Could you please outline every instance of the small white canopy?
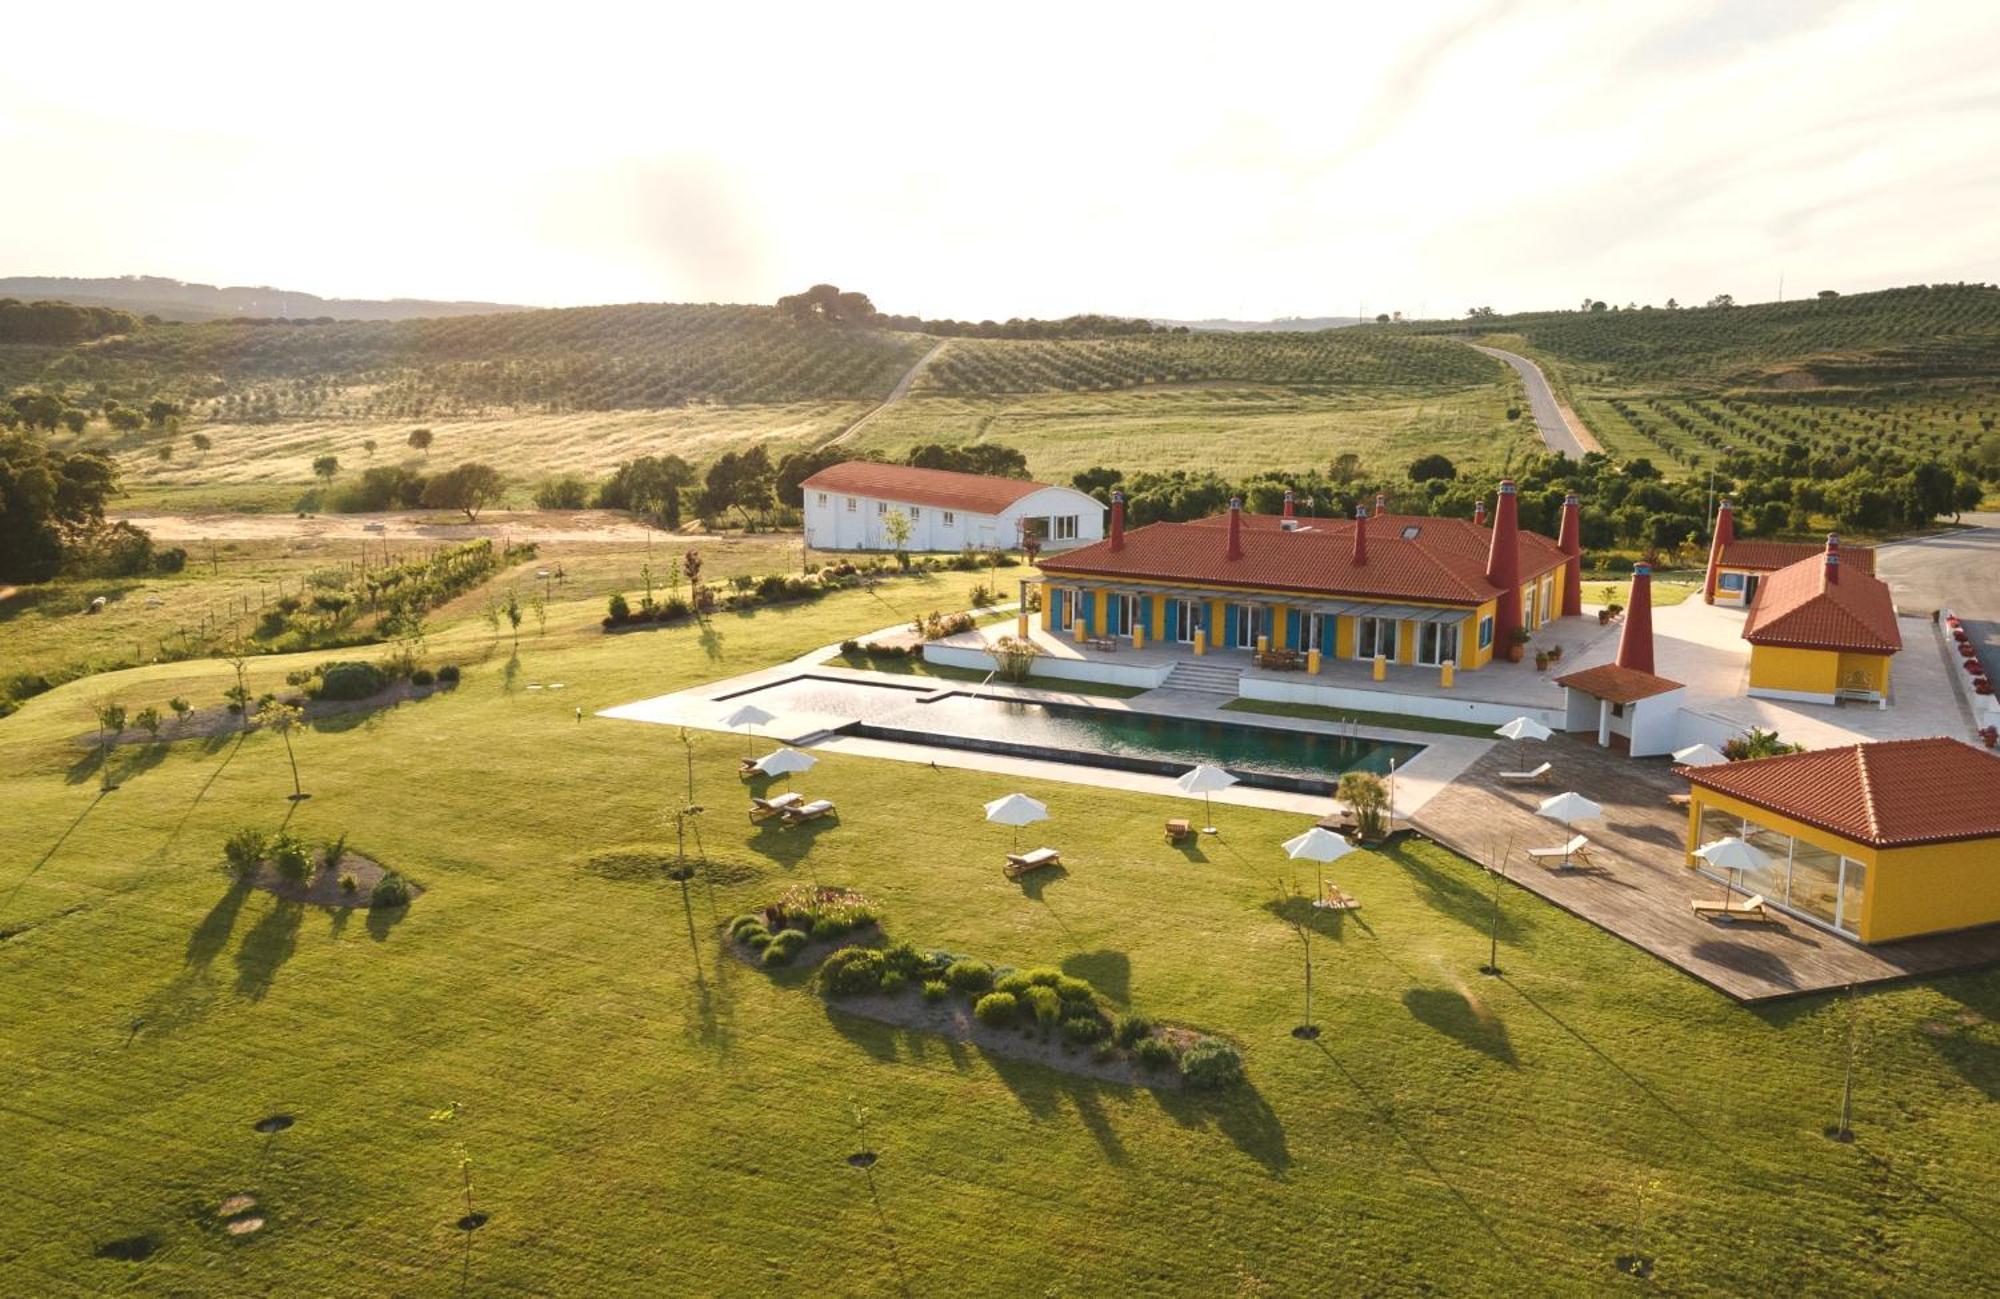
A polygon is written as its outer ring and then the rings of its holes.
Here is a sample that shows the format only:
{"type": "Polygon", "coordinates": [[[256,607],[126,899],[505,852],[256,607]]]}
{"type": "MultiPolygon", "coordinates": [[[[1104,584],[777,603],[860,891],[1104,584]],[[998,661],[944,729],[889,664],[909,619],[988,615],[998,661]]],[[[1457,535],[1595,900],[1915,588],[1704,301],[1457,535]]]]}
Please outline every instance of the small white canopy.
{"type": "Polygon", "coordinates": [[[1681,765],[1694,766],[1715,765],[1726,761],[1726,756],[1706,743],[1699,743],[1676,751],[1672,755],[1673,760],[1681,765]]]}
{"type": "Polygon", "coordinates": [[[1281,844],[1289,858],[1325,863],[1334,861],[1355,850],[1346,839],[1321,827],[1316,826],[1281,844]]]}
{"type": "Polygon", "coordinates": [[[1513,740],[1527,740],[1542,741],[1551,738],[1553,731],[1542,723],[1526,716],[1519,716],[1495,730],[1494,734],[1502,738],[1513,740]]]}
{"type": "Polygon", "coordinates": [[[1237,778],[1224,770],[1207,764],[1202,764],[1194,767],[1176,780],[1177,787],[1189,795],[1206,794],[1238,784],[1237,778]]]}
{"type": "Polygon", "coordinates": [[[1709,843],[1696,850],[1695,855],[1715,868],[1735,871],[1756,870],[1768,864],[1769,859],[1765,853],[1738,837],[1730,836],[1709,843]]]}
{"type": "Polygon", "coordinates": [[[755,767],[766,775],[788,775],[808,770],[816,764],[817,758],[786,746],[758,760],[755,767]]]}
{"type": "Polygon", "coordinates": [[[1046,804],[1016,792],[984,804],[985,817],[987,821],[1016,827],[1048,819],[1046,804]]]}
{"type": "Polygon", "coordinates": [[[1539,815],[1562,822],[1566,826],[1576,820],[1594,819],[1603,816],[1601,806],[1575,791],[1566,791],[1542,801],[1536,809],[1539,815]]]}
{"type": "Polygon", "coordinates": [[[751,736],[753,728],[774,721],[774,715],[754,704],[746,703],[728,715],[724,720],[724,724],[731,728],[744,727],[746,732],[746,757],[752,740],[751,736]]]}

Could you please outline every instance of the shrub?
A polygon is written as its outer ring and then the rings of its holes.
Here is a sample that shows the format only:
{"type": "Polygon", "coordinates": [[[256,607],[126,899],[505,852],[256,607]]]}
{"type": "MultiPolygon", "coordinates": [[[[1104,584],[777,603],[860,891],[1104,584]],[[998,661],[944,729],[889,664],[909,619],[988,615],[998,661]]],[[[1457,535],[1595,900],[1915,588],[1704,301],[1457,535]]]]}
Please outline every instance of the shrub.
{"type": "Polygon", "coordinates": [[[1243,1079],[1243,1069],[1240,1054],[1235,1047],[1217,1039],[1204,1037],[1186,1050],[1181,1059],[1181,1073],[1189,1086],[1204,1089],[1217,1089],[1235,1085],[1243,1079]]]}
{"type": "Polygon", "coordinates": [[[329,870],[338,868],[345,856],[345,831],[336,838],[325,843],[322,852],[322,865],[329,870]]]}
{"type": "Polygon", "coordinates": [[[1052,1026],[1061,1018],[1062,1004],[1054,989],[1046,986],[1037,985],[1031,987],[1024,996],[1023,1000],[1032,1013],[1036,1021],[1045,1028],[1052,1026]]]}
{"type": "Polygon", "coordinates": [[[1156,1037],[1148,1036],[1138,1041],[1132,1049],[1136,1059],[1142,1067],[1153,1070],[1171,1066],[1175,1061],[1174,1053],[1167,1043],[1156,1037]]]}
{"type": "Polygon", "coordinates": [[[994,1027],[1006,1027],[1015,1021],[1019,1004],[1013,994],[993,992],[980,997],[974,1007],[974,1016],[980,1023],[994,1027]]]}
{"type": "Polygon", "coordinates": [[[732,918],[728,926],[731,936],[739,941],[744,941],[750,932],[766,931],[767,927],[763,916],[754,914],[743,914],[732,918]]]}
{"type": "Polygon", "coordinates": [[[902,975],[907,979],[916,977],[925,973],[926,958],[909,942],[901,942],[883,950],[884,968],[902,975]]]}
{"type": "Polygon", "coordinates": [[[1079,1015],[1062,1020],[1062,1030],[1067,1039],[1080,1045],[1095,1042],[1104,1035],[1104,1027],[1101,1021],[1093,1017],[1079,1015]]]}
{"type": "Polygon", "coordinates": [[[412,671],[410,679],[413,686],[426,687],[432,685],[435,680],[435,675],[430,669],[421,667],[412,671]]]}
{"type": "Polygon", "coordinates": [[[1038,986],[1053,987],[1064,977],[1059,969],[1051,967],[1034,967],[1025,971],[1024,975],[1029,983],[1038,986]]]}
{"type": "Polygon", "coordinates": [[[311,854],[304,841],[287,832],[281,832],[270,841],[269,854],[274,866],[282,877],[295,882],[305,879],[311,867],[311,854]]]}
{"type": "Polygon", "coordinates": [[[996,979],[993,986],[994,990],[1012,995],[1018,998],[1022,997],[1032,985],[1026,974],[1016,972],[1007,974],[996,979]]]}
{"type": "Polygon", "coordinates": [[[183,697],[177,696],[169,700],[169,706],[176,716],[177,721],[184,721],[192,709],[191,703],[183,697]]]}
{"type": "Polygon", "coordinates": [[[892,995],[901,993],[907,985],[907,976],[901,971],[894,969],[885,969],[882,974],[879,981],[880,991],[885,994],[892,995]]]}
{"type": "Polygon", "coordinates": [[[762,951],[762,963],[768,966],[778,966],[790,964],[808,940],[806,934],[801,930],[787,929],[769,935],[762,951]]]}
{"type": "Polygon", "coordinates": [[[630,606],[623,594],[615,593],[608,600],[608,616],[606,620],[607,625],[619,625],[630,619],[630,606]]]}
{"type": "Polygon", "coordinates": [[[773,940],[773,934],[767,929],[759,927],[742,935],[740,940],[753,951],[761,952],[767,948],[773,940]]]}
{"type": "Polygon", "coordinates": [[[371,892],[370,904],[372,908],[382,909],[406,907],[411,900],[411,891],[407,881],[392,871],[381,878],[371,892]]]}
{"type": "Polygon", "coordinates": [[[880,952],[870,948],[850,947],[837,950],[821,970],[827,992],[839,996],[858,995],[879,990],[883,971],[883,960],[880,952]]]}
{"type": "Polygon", "coordinates": [[[1141,1014],[1125,1014],[1117,1020],[1114,1032],[1114,1039],[1120,1047],[1130,1048],[1151,1036],[1154,1026],[1150,1019],[1141,1014]]]}
{"type": "Polygon", "coordinates": [[[437,670],[436,678],[439,683],[448,686],[455,686],[461,681],[461,670],[458,665],[452,664],[441,665],[437,670]]]}
{"type": "Polygon", "coordinates": [[[1080,1003],[1086,1006],[1093,1006],[1096,1000],[1095,991],[1086,980],[1065,975],[1059,978],[1053,986],[1058,996],[1066,1003],[1080,1003]]]}
{"type": "Polygon", "coordinates": [[[374,663],[361,661],[338,661],[321,665],[318,671],[319,683],[317,698],[333,700],[356,700],[368,698],[381,691],[388,683],[386,676],[374,663]]]}
{"type": "Polygon", "coordinates": [[[949,993],[949,985],[940,980],[933,979],[924,981],[921,990],[924,1001],[934,1003],[942,1001],[949,993]]]}
{"type": "Polygon", "coordinates": [[[955,989],[966,994],[985,993],[994,987],[994,975],[991,967],[984,962],[970,959],[963,959],[953,963],[945,972],[946,981],[955,989]]]}
{"type": "Polygon", "coordinates": [[[250,827],[243,827],[233,832],[226,841],[224,850],[227,861],[233,872],[246,879],[254,875],[261,864],[265,855],[268,839],[264,832],[250,827]]]}
{"type": "Polygon", "coordinates": [[[352,897],[358,890],[358,878],[350,873],[341,875],[339,885],[343,893],[352,897]]]}
{"type": "Polygon", "coordinates": [[[861,646],[856,640],[846,639],[840,643],[840,654],[847,657],[857,657],[861,651],[861,646]]]}
{"type": "Polygon", "coordinates": [[[816,939],[824,940],[836,937],[847,931],[845,925],[829,917],[822,917],[811,922],[811,936],[816,939]]]}

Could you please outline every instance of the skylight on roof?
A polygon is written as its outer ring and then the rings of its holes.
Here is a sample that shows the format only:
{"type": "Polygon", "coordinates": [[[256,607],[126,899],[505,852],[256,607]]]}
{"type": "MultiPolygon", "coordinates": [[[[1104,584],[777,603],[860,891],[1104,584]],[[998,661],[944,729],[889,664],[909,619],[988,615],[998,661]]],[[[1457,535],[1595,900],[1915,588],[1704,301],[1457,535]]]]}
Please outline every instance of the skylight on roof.
{"type": "Polygon", "coordinates": [[[1402,539],[1407,540],[1414,540],[1418,537],[1420,530],[1420,525],[1411,524],[1404,527],[1401,532],[1402,539]]]}

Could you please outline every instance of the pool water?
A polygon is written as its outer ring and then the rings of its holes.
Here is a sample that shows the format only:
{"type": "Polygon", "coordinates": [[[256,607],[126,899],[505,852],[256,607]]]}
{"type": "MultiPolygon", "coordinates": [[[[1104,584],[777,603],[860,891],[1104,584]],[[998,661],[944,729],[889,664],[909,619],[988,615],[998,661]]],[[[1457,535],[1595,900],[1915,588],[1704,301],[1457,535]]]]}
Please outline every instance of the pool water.
{"type": "Polygon", "coordinates": [[[774,713],[816,713],[839,719],[838,732],[942,747],[967,748],[1176,776],[1199,762],[1223,767],[1247,784],[1317,793],[1330,792],[1341,774],[1352,770],[1386,774],[1421,752],[1422,745],[1339,736],[1328,733],[979,696],[936,684],[905,688],[806,676],[729,697],[732,702],[752,702],[774,713]]]}

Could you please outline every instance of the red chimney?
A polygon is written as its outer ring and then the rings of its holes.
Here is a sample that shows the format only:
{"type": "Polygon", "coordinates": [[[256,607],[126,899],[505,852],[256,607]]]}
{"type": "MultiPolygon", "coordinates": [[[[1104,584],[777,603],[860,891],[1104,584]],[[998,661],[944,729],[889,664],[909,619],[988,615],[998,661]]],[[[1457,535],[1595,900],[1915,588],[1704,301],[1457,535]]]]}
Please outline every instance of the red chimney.
{"type": "Polygon", "coordinates": [[[1295,519],[1295,499],[1293,490],[1288,488],[1284,493],[1282,517],[1287,520],[1295,519]]]}
{"type": "Polygon", "coordinates": [[[1839,544],[1837,534],[1829,533],[1826,541],[1824,576],[1825,584],[1837,584],[1839,580],[1839,544]]]}
{"type": "Polygon", "coordinates": [[[1732,508],[1728,496],[1720,498],[1715,519],[1713,536],[1704,585],[1704,601],[1714,604],[1722,553],[1735,539],[1732,508]]]}
{"type": "Polygon", "coordinates": [[[1571,492],[1566,495],[1563,506],[1559,543],[1559,547],[1567,558],[1564,569],[1562,608],[1562,617],[1576,617],[1581,615],[1581,579],[1580,502],[1577,493],[1571,492]]]}
{"type": "Polygon", "coordinates": [[[1114,489],[1111,496],[1109,547],[1112,551],[1122,550],[1124,545],[1124,523],[1125,499],[1123,491],[1114,489]]]}
{"type": "Polygon", "coordinates": [[[1365,566],[1367,562],[1367,549],[1366,538],[1369,513],[1365,506],[1357,506],[1355,520],[1352,563],[1357,566],[1365,566]]]}
{"type": "Polygon", "coordinates": [[[1375,497],[1374,512],[1378,517],[1387,514],[1386,505],[1386,497],[1385,493],[1378,492],[1375,497]]]}
{"type": "Polygon", "coordinates": [[[1650,566],[1644,562],[1634,565],[1629,597],[1615,662],[1619,666],[1648,673],[1654,673],[1654,662],[1651,609],[1650,566]]]}
{"type": "Polygon", "coordinates": [[[1239,497],[1232,496],[1229,501],[1226,559],[1232,561],[1240,560],[1243,555],[1241,540],[1241,501],[1239,497]]]}
{"type": "Polygon", "coordinates": [[[1476,526],[1484,527],[1486,523],[1486,507],[1483,497],[1475,502],[1473,521],[1476,526]]]}
{"type": "Polygon", "coordinates": [[[1510,644],[1514,632],[1523,625],[1518,563],[1518,509],[1515,485],[1511,479],[1503,479],[1499,486],[1485,577],[1497,590],[1496,647],[1510,644]]]}

